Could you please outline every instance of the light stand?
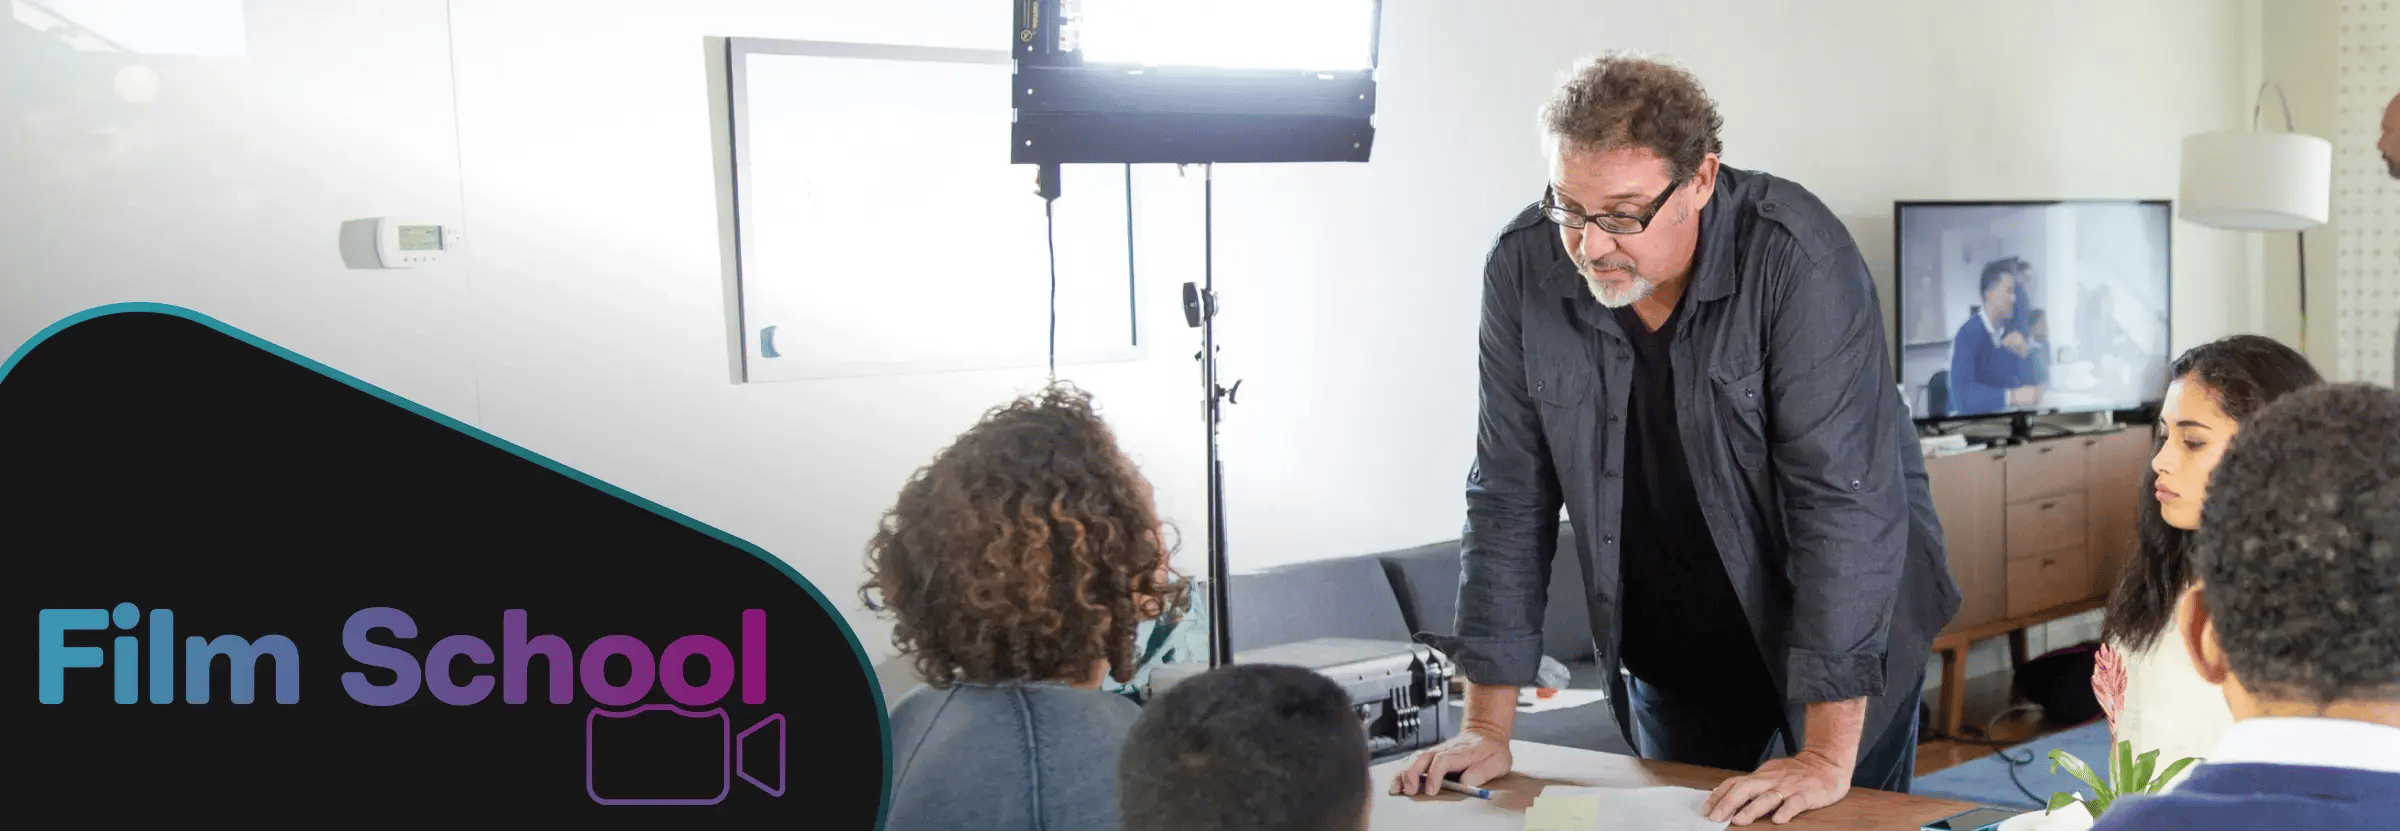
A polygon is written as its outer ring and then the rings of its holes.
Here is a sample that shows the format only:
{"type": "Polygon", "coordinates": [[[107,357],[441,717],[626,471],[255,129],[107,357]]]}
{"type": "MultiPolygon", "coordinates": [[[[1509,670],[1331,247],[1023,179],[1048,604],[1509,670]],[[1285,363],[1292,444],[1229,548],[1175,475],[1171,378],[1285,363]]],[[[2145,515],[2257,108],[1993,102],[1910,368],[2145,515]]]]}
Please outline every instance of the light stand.
{"type": "MultiPolygon", "coordinates": [[[[1204,187],[1204,261],[1202,283],[1183,285],[1186,324],[1202,331],[1201,364],[1207,437],[1208,529],[1207,577],[1211,668],[1233,663],[1229,621],[1222,462],[1217,434],[1225,404],[1236,403],[1238,380],[1230,389],[1218,385],[1213,323],[1217,307],[1213,286],[1213,163],[1367,162],[1372,154],[1376,95],[1375,65],[1379,62],[1381,0],[1362,0],[1366,24],[1364,66],[1331,70],[1238,68],[1085,62],[1081,45],[1087,30],[1080,8],[1097,0],[1016,0],[1011,36],[1015,67],[1010,94],[1015,113],[1010,146],[1011,163],[1041,165],[1044,199],[1056,198],[1055,169],[1059,164],[1202,164],[1204,187]]],[[[1260,25],[1280,25],[1275,15],[1260,13],[1260,25]]]]}
{"type": "Polygon", "coordinates": [[[1210,666],[1219,667],[1232,663],[1233,649],[1230,639],[1225,580],[1229,573],[1226,559],[1223,505],[1223,470],[1217,431],[1222,418],[1221,398],[1226,403],[1237,403],[1239,380],[1230,389],[1217,385],[1216,350],[1213,326],[1217,306],[1213,289],[1213,165],[1203,163],[1203,284],[1197,287],[1189,282],[1183,286],[1183,304],[1186,323],[1202,331],[1202,348],[1196,358],[1201,363],[1204,399],[1204,420],[1207,430],[1207,490],[1208,536],[1207,573],[1210,577],[1209,609],[1210,627],[1210,666]]]}

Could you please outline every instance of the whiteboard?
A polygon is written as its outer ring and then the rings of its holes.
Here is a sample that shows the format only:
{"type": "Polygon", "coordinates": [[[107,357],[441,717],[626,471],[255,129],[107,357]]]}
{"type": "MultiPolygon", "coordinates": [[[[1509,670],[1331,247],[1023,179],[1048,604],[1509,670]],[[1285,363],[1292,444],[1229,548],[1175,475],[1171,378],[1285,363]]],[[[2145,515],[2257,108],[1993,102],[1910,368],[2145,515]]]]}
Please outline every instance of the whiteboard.
{"type": "MultiPolygon", "coordinates": [[[[1047,366],[1051,358],[1051,241],[1032,166],[1010,164],[1012,67],[1008,52],[736,39],[727,39],[734,192],[736,265],[746,382],[1047,366]]],[[[1063,166],[1055,212],[1057,360],[1064,365],[1137,360],[1128,170],[1118,165],[1063,166]]]]}

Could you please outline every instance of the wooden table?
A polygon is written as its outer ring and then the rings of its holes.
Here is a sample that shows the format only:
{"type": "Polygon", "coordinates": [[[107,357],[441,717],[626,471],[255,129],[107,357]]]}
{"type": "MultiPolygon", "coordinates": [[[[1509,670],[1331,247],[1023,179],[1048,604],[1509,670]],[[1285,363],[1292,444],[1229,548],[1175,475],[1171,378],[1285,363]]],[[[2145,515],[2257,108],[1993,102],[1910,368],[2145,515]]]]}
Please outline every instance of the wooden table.
{"type": "MultiPolygon", "coordinates": [[[[1369,830],[1523,830],[1523,814],[1545,786],[1596,787],[1682,786],[1707,791],[1739,773],[1518,740],[1511,745],[1513,771],[1484,785],[1494,793],[1489,800],[1446,791],[1414,796],[1388,795],[1389,784],[1414,757],[1405,757],[1374,766],[1370,783],[1373,795],[1369,830]]],[[[1855,788],[1838,804],[1800,814],[1792,823],[1778,826],[1766,821],[1730,829],[1795,830],[1917,830],[1926,823],[1978,807],[1970,803],[1855,788]]]]}

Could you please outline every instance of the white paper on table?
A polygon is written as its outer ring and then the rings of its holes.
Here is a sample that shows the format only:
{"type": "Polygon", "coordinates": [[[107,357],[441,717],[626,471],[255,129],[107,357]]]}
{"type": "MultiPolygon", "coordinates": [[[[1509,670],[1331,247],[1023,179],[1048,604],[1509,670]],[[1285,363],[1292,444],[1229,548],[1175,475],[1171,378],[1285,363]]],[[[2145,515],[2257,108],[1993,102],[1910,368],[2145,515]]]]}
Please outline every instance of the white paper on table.
{"type": "MultiPolygon", "coordinates": [[[[1517,709],[1519,713],[1536,713],[1580,706],[1606,700],[1607,692],[1602,689],[1558,689],[1550,698],[1544,699],[1527,693],[1521,700],[1517,709]]],[[[1465,701],[1463,697],[1451,697],[1451,704],[1455,707],[1464,707],[1465,701]]]]}
{"type": "Polygon", "coordinates": [[[2076,801],[2056,811],[2038,810],[2021,814],[2002,823],[1997,827],[2004,832],[2088,832],[2096,823],[2083,804],[2080,792],[2075,792],[2076,801]]]}
{"type": "Polygon", "coordinates": [[[1684,787],[1666,786],[1635,788],[1554,786],[1545,788],[1525,814],[1525,830],[1699,830],[1703,832],[1721,832],[1729,826],[1728,822],[1706,820],[1702,812],[1709,792],[1684,787]]]}

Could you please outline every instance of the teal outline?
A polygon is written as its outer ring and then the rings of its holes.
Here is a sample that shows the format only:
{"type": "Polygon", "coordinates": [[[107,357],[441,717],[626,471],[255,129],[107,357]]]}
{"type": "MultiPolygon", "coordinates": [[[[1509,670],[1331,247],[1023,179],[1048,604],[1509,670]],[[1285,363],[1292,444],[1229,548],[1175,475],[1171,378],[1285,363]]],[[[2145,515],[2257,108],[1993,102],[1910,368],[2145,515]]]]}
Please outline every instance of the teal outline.
{"type": "Polygon", "coordinates": [[[844,635],[865,676],[878,703],[878,719],[882,729],[884,774],[875,829],[887,828],[892,788],[893,760],[889,710],[874,667],[846,619],[817,588],[782,559],[725,532],[464,423],[203,314],[178,306],[152,302],[120,302],[87,309],[44,328],[0,363],[0,383],[21,359],[53,335],[86,321],[115,314],[150,313],[175,316],[204,325],[493,446],[569,478],[674,521],[767,562],[807,592],[820,605],[844,635]]]}

